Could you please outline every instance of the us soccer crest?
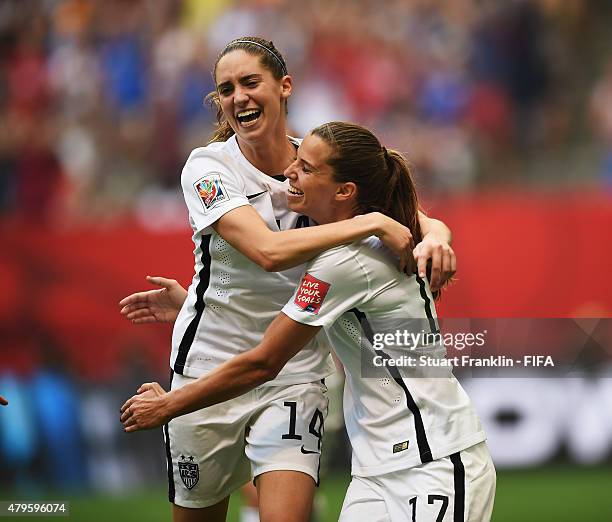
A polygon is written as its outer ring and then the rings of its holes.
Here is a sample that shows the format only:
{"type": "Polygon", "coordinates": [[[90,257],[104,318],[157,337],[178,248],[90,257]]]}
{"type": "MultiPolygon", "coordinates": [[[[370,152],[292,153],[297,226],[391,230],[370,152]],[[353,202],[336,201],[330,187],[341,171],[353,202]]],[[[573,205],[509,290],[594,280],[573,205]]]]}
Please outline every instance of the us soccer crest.
{"type": "Polygon", "coordinates": [[[178,464],[179,473],[182,480],[187,489],[191,490],[199,481],[199,465],[194,462],[194,456],[185,457],[184,455],[181,455],[178,464]]]}
{"type": "Polygon", "coordinates": [[[228,194],[221,180],[220,174],[210,174],[194,183],[194,187],[204,207],[205,211],[209,210],[221,202],[230,199],[228,194]]]}

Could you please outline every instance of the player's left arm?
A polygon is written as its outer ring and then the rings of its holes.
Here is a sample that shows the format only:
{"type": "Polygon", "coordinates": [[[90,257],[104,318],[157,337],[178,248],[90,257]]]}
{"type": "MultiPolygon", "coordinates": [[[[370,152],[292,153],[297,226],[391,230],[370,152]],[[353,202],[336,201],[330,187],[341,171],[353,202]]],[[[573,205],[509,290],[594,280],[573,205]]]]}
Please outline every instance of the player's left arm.
{"type": "Polygon", "coordinates": [[[161,426],[173,418],[234,398],[276,377],[287,361],[302,349],[317,333],[321,327],[306,325],[293,320],[281,312],[267,329],[261,343],[254,349],[234,357],[211,372],[184,386],[166,393],[158,383],[145,383],[138,389],[137,394],[128,400],[121,409],[121,420],[127,433],[161,426]]]}
{"type": "Polygon", "coordinates": [[[433,291],[440,289],[456,272],[456,256],[451,246],[452,234],[449,228],[441,221],[429,217],[421,211],[419,211],[419,222],[423,236],[423,240],[417,245],[413,251],[414,256],[417,263],[417,270],[419,277],[424,278],[426,275],[427,261],[431,258],[431,273],[430,286],[433,291]]]}

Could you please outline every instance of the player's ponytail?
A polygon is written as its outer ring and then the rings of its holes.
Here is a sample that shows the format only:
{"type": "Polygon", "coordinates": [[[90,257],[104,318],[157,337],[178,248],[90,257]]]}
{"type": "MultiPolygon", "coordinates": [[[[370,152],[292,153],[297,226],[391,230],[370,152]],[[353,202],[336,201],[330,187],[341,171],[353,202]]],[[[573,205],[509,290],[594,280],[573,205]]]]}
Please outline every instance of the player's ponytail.
{"type": "Polygon", "coordinates": [[[410,168],[405,158],[398,151],[392,150],[388,150],[383,147],[383,153],[388,172],[387,185],[388,196],[385,206],[387,210],[386,214],[410,228],[416,243],[420,242],[422,238],[418,217],[418,212],[419,206],[416,188],[410,168]]]}

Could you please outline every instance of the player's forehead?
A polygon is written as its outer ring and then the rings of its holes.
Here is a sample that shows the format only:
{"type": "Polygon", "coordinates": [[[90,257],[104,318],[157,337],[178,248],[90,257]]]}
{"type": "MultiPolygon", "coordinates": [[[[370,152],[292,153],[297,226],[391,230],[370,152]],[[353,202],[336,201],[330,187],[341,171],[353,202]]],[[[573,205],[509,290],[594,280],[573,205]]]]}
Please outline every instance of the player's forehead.
{"type": "Polygon", "coordinates": [[[243,77],[258,75],[264,77],[272,76],[271,74],[261,62],[260,57],[240,49],[237,49],[228,53],[219,59],[216,69],[216,81],[217,85],[226,82],[233,82],[238,80],[243,77]]]}
{"type": "Polygon", "coordinates": [[[317,135],[308,134],[303,140],[298,149],[297,155],[300,160],[318,169],[321,169],[328,166],[328,161],[332,153],[332,149],[330,145],[317,135]]]}

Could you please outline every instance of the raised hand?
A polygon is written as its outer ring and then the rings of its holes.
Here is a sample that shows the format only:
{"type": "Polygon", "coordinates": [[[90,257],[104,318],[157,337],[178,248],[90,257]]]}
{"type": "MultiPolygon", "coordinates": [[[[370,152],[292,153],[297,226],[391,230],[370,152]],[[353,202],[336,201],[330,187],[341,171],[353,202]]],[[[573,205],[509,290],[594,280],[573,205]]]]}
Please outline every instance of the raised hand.
{"type": "Polygon", "coordinates": [[[187,291],[175,280],[162,277],[158,277],[146,276],[147,281],[162,288],[132,294],[126,297],[118,303],[122,307],[120,313],[135,324],[141,324],[158,322],[165,323],[173,323],[176,319],[181,308],[187,296],[187,291]]]}

